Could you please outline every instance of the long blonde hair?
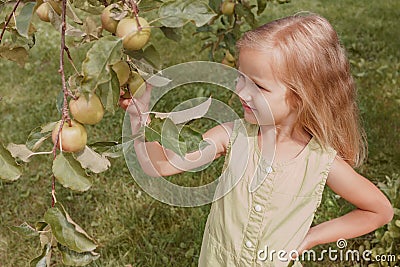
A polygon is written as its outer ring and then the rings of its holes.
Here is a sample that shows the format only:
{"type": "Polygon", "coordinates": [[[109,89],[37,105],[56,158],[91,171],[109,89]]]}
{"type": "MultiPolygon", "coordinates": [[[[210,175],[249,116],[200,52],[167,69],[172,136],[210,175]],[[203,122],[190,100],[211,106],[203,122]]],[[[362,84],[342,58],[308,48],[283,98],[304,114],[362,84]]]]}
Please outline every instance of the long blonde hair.
{"type": "Polygon", "coordinates": [[[365,134],[360,124],[359,113],[356,101],[356,88],[350,72],[350,66],[344,50],[339,41],[337,33],[326,19],[313,13],[305,15],[296,15],[276,20],[245,33],[237,44],[238,50],[245,48],[257,49],[263,51],[274,49],[273,57],[271,63],[276,78],[284,84],[289,90],[288,101],[291,106],[296,109],[298,118],[296,127],[301,127],[313,136],[325,147],[330,146],[336,150],[339,156],[354,167],[360,166],[366,156],[367,146],[365,134]]]}

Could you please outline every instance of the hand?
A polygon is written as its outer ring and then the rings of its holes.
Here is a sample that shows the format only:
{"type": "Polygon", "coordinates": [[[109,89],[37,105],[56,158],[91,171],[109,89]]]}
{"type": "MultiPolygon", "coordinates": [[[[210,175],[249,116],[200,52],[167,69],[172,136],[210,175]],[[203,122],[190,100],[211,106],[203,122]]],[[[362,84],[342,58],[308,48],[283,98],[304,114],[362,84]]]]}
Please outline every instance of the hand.
{"type": "Polygon", "coordinates": [[[144,94],[139,98],[134,97],[133,99],[131,98],[124,98],[121,96],[125,93],[122,89],[120,92],[119,104],[122,109],[126,110],[129,114],[131,116],[137,117],[141,112],[143,121],[146,122],[148,118],[149,104],[151,95],[151,91],[152,87],[150,84],[146,83],[146,89],[144,94]],[[132,102],[135,101],[135,103],[132,102]]]}
{"type": "Polygon", "coordinates": [[[302,242],[297,249],[297,251],[299,254],[300,256],[306,250],[308,250],[318,244],[315,241],[315,239],[313,233],[314,233],[312,228],[310,228],[308,232],[302,242]]]}

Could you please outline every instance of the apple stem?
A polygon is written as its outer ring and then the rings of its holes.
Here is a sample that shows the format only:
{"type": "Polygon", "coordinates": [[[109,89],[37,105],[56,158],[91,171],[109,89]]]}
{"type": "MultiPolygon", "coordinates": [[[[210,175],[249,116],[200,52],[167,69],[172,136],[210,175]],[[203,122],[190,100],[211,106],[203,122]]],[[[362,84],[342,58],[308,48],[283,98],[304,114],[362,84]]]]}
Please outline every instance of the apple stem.
{"type": "Polygon", "coordinates": [[[13,9],[10,14],[6,22],[7,23],[5,23],[0,36],[0,45],[2,40],[2,39],[4,35],[6,29],[11,20],[11,19],[13,16],[17,8],[21,2],[21,0],[18,0],[14,6],[13,9]]]}
{"type": "Polygon", "coordinates": [[[139,9],[138,4],[136,0],[130,0],[129,2],[131,6],[132,10],[136,20],[137,26],[138,31],[141,31],[142,30],[142,26],[140,25],[138,13],[139,13],[139,9]]]}

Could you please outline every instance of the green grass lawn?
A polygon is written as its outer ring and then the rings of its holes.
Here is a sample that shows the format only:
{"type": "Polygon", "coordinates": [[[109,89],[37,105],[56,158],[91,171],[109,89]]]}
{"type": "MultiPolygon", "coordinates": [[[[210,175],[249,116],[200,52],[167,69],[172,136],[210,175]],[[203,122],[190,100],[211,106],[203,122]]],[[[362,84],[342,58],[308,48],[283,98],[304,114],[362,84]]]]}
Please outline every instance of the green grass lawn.
{"type": "MultiPolygon", "coordinates": [[[[73,219],[92,235],[99,244],[100,259],[89,266],[197,266],[203,230],[210,205],[193,208],[174,207],[158,202],[141,190],[130,175],[123,158],[112,159],[112,167],[104,173],[92,176],[93,187],[87,193],[74,193],[57,185],[57,198],[65,207],[73,219]]],[[[359,171],[375,183],[384,182],[386,177],[400,177],[400,120],[399,57],[400,38],[399,21],[400,0],[364,1],[343,0],[292,0],[290,4],[280,5],[269,4],[263,16],[259,19],[260,23],[305,10],[315,12],[327,17],[338,32],[351,60],[352,71],[358,86],[360,108],[369,143],[369,158],[359,171]]],[[[59,115],[56,108],[55,99],[61,86],[58,72],[59,36],[51,27],[39,22],[36,44],[31,50],[29,62],[22,68],[11,62],[0,59],[0,114],[0,142],[5,145],[9,143],[24,143],[32,129],[47,122],[59,120],[59,115]]],[[[32,224],[41,218],[51,204],[51,158],[47,156],[36,156],[23,169],[24,174],[18,181],[11,183],[0,182],[0,266],[9,267],[27,266],[30,259],[39,254],[39,241],[35,239],[25,239],[10,231],[8,227],[26,221],[32,224]]],[[[152,41],[161,52],[166,66],[193,60],[207,60],[207,52],[199,52],[202,43],[199,36],[189,35],[193,26],[187,25],[184,40],[179,44],[163,38],[155,29],[152,41]]],[[[112,115],[108,113],[100,124],[88,128],[89,143],[103,140],[118,140],[121,135],[123,114],[121,110],[112,115]]],[[[330,190],[326,190],[322,204],[315,219],[315,224],[339,216],[353,208],[342,199],[336,197],[330,190]]],[[[219,160],[201,173],[180,174],[172,178],[178,181],[195,182],[199,179],[212,180],[218,176],[223,160],[219,160]]],[[[349,241],[350,248],[356,249],[366,240],[372,240],[372,234],[349,241]]],[[[188,96],[170,94],[164,102],[172,106],[188,96]]],[[[355,263],[326,263],[322,266],[354,266],[355,263]]],[[[82,58],[84,52],[72,50],[74,59],[82,58]]],[[[60,256],[56,255],[52,266],[62,266],[60,256]]],[[[226,101],[225,95],[222,91],[220,97],[226,101]]],[[[45,147],[51,150],[51,143],[45,147]]]]}

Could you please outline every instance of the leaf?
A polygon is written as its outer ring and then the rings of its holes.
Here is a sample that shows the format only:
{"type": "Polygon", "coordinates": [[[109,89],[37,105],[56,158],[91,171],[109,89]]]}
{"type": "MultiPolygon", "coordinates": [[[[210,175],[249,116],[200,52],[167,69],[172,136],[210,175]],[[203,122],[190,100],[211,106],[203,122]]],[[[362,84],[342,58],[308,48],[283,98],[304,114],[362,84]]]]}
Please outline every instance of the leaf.
{"type": "Polygon", "coordinates": [[[81,21],[79,17],[78,17],[73,9],[73,8],[70,3],[70,1],[67,1],[66,10],[66,15],[70,18],[75,22],[79,24],[83,24],[82,19],[81,21]]]}
{"type": "Polygon", "coordinates": [[[162,119],[169,118],[173,123],[178,124],[184,123],[194,119],[201,118],[207,113],[212,102],[212,98],[211,97],[207,99],[207,100],[200,104],[194,107],[187,109],[179,111],[167,113],[155,112],[150,112],[151,114],[155,114],[156,119],[157,118],[161,118],[162,119]]]}
{"type": "Polygon", "coordinates": [[[78,161],[75,160],[71,154],[63,153],[59,153],[53,163],[52,170],[58,182],[59,182],[65,187],[69,188],[73,190],[82,192],[88,190],[91,186],[91,182],[89,181],[85,172],[80,165],[78,161]]]}
{"type": "MultiPolygon", "coordinates": [[[[49,16],[50,22],[57,31],[61,31],[62,19],[60,15],[59,16],[50,4],[50,6],[48,16],[49,16]]],[[[65,34],[71,36],[78,37],[82,37],[86,35],[84,32],[79,29],[72,26],[68,23],[66,25],[66,30],[65,34]]]]}
{"type": "Polygon", "coordinates": [[[37,151],[37,150],[42,144],[45,140],[51,136],[51,132],[54,128],[57,122],[50,122],[50,123],[37,127],[31,131],[27,139],[25,145],[26,143],[27,148],[33,151],[37,151]]]}
{"type": "Polygon", "coordinates": [[[47,210],[44,216],[45,221],[50,225],[53,234],[58,242],[63,245],[77,252],[84,252],[93,251],[97,246],[91,239],[79,226],[67,219],[67,214],[59,204],[55,207],[51,208],[47,210]]]}
{"type": "Polygon", "coordinates": [[[165,36],[166,37],[176,42],[180,42],[182,38],[182,28],[172,28],[163,26],[160,28],[165,36]]]}
{"type": "Polygon", "coordinates": [[[81,87],[82,91],[88,93],[92,92],[101,84],[109,82],[112,78],[112,72],[110,66],[114,64],[120,60],[122,55],[122,43],[121,39],[111,35],[102,38],[95,42],[95,44],[91,47],[87,53],[86,57],[82,64],[83,79],[81,82],[81,87]]]}
{"type": "Polygon", "coordinates": [[[261,13],[265,10],[267,3],[267,1],[263,0],[257,0],[257,14],[258,16],[262,14],[261,13]]]}
{"type": "Polygon", "coordinates": [[[79,253],[72,250],[68,249],[69,248],[58,243],[58,247],[61,252],[62,256],[62,260],[65,265],[72,266],[84,266],[99,258],[100,254],[93,252],[89,252],[79,253]]]}
{"type": "Polygon", "coordinates": [[[109,160],[104,156],[101,155],[97,153],[87,146],[86,145],[84,150],[76,154],[76,158],[80,163],[83,168],[87,168],[94,172],[95,173],[100,173],[105,171],[109,168],[111,164],[109,160]]]}
{"type": "Polygon", "coordinates": [[[24,237],[28,238],[35,237],[39,236],[39,234],[36,230],[36,229],[31,226],[26,222],[25,222],[18,226],[9,226],[10,230],[24,237]]]}
{"type": "Polygon", "coordinates": [[[143,135],[140,134],[139,134],[132,136],[131,140],[125,141],[124,143],[112,142],[98,142],[90,145],[92,149],[99,153],[103,156],[111,158],[117,158],[123,156],[123,150],[127,151],[133,148],[133,140],[143,135]]]}
{"type": "Polygon", "coordinates": [[[113,114],[114,114],[120,95],[120,89],[118,80],[117,76],[115,72],[111,71],[111,76],[112,78],[108,82],[101,84],[98,85],[97,92],[105,109],[113,114]]]}
{"type": "Polygon", "coordinates": [[[46,264],[50,261],[48,259],[51,254],[51,243],[49,243],[44,246],[42,250],[42,254],[30,261],[30,267],[50,267],[50,265],[46,264]]]}
{"type": "Polygon", "coordinates": [[[24,37],[28,39],[28,34],[33,13],[33,10],[36,4],[35,2],[27,2],[21,9],[20,13],[19,14],[15,19],[16,23],[16,28],[19,34],[24,37]]]}
{"type": "Polygon", "coordinates": [[[21,159],[21,160],[25,162],[29,162],[30,161],[30,157],[35,153],[33,152],[27,148],[25,144],[17,144],[11,143],[7,145],[7,151],[8,149],[11,153],[12,157],[21,159]]]}
{"type": "Polygon", "coordinates": [[[140,71],[144,71],[146,74],[143,76],[149,75],[149,73],[153,73],[154,69],[159,70],[162,68],[161,56],[160,55],[153,45],[149,45],[143,50],[129,50],[125,51],[126,54],[135,59],[136,59],[135,64],[138,68],[141,75],[140,71]],[[149,66],[144,66],[147,65],[149,66]]]}
{"type": "Polygon", "coordinates": [[[21,46],[13,47],[5,46],[1,46],[0,49],[0,57],[2,57],[8,60],[16,62],[16,63],[22,67],[24,66],[26,62],[28,57],[28,53],[26,49],[25,48],[21,46]]]}
{"type": "Polygon", "coordinates": [[[0,179],[2,179],[10,181],[14,181],[18,179],[21,175],[21,172],[18,166],[8,150],[6,150],[0,143],[0,179]]]}
{"type": "Polygon", "coordinates": [[[64,92],[62,91],[60,91],[57,96],[56,99],[56,108],[59,114],[62,114],[63,104],[64,106],[64,92]]]}
{"type": "Polygon", "coordinates": [[[161,24],[164,26],[172,28],[176,28],[184,26],[188,22],[192,21],[195,23],[196,27],[200,27],[207,23],[208,21],[216,15],[210,7],[204,1],[194,0],[173,0],[171,1],[167,1],[162,4],[159,9],[159,16],[161,24]]]}
{"type": "Polygon", "coordinates": [[[214,11],[218,13],[219,11],[220,13],[220,7],[222,3],[222,0],[209,0],[209,5],[214,11]]]}
{"type": "Polygon", "coordinates": [[[190,126],[185,124],[180,130],[180,136],[185,142],[188,148],[188,151],[195,151],[204,149],[205,147],[209,145],[209,143],[208,142],[203,140],[203,138],[202,133],[194,129],[190,126]]]}
{"type": "Polygon", "coordinates": [[[145,128],[145,136],[148,142],[156,141],[159,142],[163,147],[171,150],[177,154],[182,157],[186,154],[187,150],[186,143],[179,140],[179,132],[176,126],[171,120],[167,118],[164,122],[161,129],[161,133],[158,132],[151,128],[147,126],[145,128]]]}

